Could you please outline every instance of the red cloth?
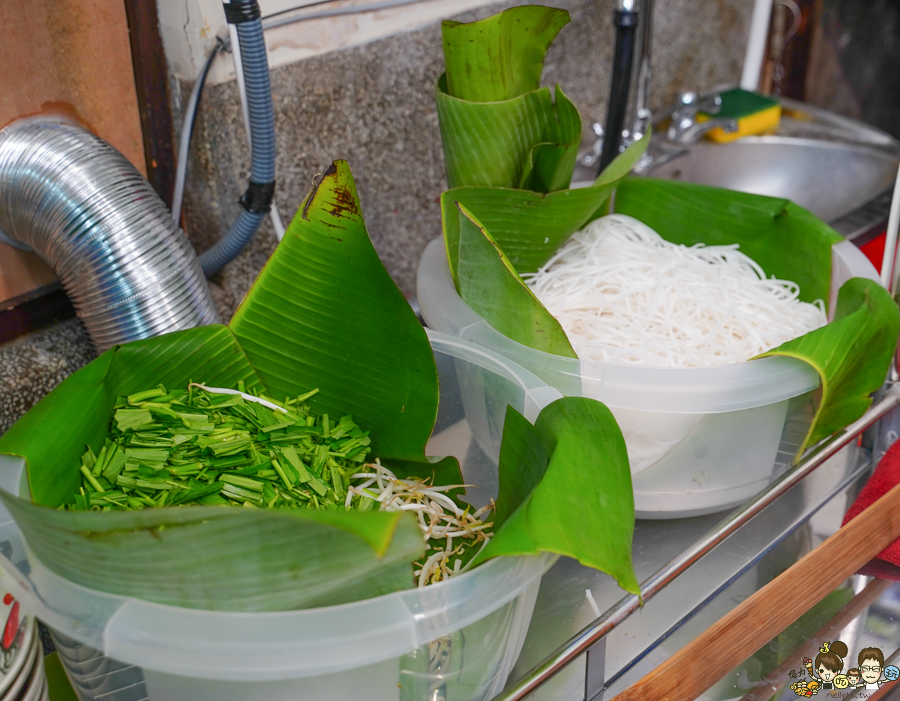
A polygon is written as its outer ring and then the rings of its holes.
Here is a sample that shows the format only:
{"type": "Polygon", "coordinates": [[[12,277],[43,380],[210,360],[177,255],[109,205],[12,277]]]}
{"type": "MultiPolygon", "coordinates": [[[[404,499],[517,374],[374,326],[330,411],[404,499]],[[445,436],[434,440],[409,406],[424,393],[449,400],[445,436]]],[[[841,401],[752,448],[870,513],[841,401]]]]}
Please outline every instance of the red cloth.
{"type": "MultiPolygon", "coordinates": [[[[880,461],[869,481],[845,515],[842,525],[845,525],[900,482],[900,441],[896,441],[880,461]]],[[[865,567],[869,569],[860,573],[868,574],[890,579],[900,579],[900,570],[885,565],[889,564],[900,568],[900,539],[892,543],[880,553],[865,567]]]]}

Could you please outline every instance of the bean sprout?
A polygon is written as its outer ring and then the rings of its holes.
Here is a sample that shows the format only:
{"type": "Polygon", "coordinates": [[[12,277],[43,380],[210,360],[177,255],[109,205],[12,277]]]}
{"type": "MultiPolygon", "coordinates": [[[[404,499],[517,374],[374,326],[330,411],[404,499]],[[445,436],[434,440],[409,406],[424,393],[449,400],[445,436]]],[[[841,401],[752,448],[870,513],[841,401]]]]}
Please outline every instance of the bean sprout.
{"type": "Polygon", "coordinates": [[[450,485],[436,486],[417,479],[400,479],[390,470],[377,461],[366,465],[364,470],[352,475],[345,507],[351,508],[355,497],[373,499],[382,511],[412,511],[415,515],[430,551],[424,561],[416,564],[414,574],[419,587],[434,583],[467,570],[468,564],[463,565],[463,557],[485,546],[489,540],[492,523],[485,521],[493,509],[493,503],[472,512],[461,508],[444,493],[470,485],[450,485]],[[442,546],[433,541],[446,540],[442,546]]]}

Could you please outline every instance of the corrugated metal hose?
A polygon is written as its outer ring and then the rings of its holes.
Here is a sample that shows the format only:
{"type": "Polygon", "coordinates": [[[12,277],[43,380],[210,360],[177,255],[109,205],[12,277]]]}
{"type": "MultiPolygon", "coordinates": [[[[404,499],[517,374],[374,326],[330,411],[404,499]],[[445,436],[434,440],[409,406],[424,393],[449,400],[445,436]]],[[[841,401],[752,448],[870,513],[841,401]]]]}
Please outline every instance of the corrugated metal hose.
{"type": "Polygon", "coordinates": [[[249,102],[251,141],[251,180],[237,220],[217,244],[199,258],[158,195],[138,170],[116,149],[84,128],[59,118],[39,117],[17,121],[0,131],[0,239],[20,248],[32,248],[53,267],[99,352],[113,345],[219,321],[204,273],[211,275],[233,259],[255,234],[266,215],[274,188],[275,150],[274,120],[266,52],[256,0],[237,0],[226,7],[226,15],[239,15],[237,26],[249,102]]]}
{"type": "Polygon", "coordinates": [[[170,217],[168,209],[147,181],[125,157],[106,142],[75,124],[44,119],[18,121],[0,132],[0,227],[9,242],[27,245],[51,265],[69,295],[98,352],[117,344],[217,321],[216,308],[193,247],[170,217]]]}

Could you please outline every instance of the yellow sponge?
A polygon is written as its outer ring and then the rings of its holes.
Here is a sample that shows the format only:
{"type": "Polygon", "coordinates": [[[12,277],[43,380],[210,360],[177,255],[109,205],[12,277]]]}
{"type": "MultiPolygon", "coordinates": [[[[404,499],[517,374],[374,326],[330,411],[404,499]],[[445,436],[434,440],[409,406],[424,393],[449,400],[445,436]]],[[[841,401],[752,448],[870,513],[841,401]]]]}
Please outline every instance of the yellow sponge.
{"type": "Polygon", "coordinates": [[[742,137],[773,131],[778,125],[781,117],[781,106],[774,98],[736,88],[731,90],[721,93],[722,103],[721,109],[715,116],[700,112],[697,116],[697,121],[705,121],[711,118],[732,118],[737,120],[738,128],[735,132],[727,133],[720,127],[707,132],[706,137],[718,143],[727,143],[742,137]]]}

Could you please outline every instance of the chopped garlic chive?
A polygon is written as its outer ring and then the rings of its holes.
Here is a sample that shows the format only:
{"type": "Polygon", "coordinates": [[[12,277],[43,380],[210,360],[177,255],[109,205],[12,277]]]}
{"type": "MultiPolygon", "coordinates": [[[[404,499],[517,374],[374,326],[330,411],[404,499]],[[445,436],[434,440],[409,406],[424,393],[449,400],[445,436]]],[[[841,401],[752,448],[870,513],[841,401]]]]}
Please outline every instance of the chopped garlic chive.
{"type": "Polygon", "coordinates": [[[489,539],[491,505],[474,511],[457,504],[451,493],[468,485],[432,485],[428,480],[400,479],[378,460],[367,462],[372,439],[345,414],[338,422],[327,415],[315,416],[304,402],[319,390],[281,401],[252,395],[239,384],[239,390],[228,390],[191,382],[186,391],[167,392],[163,386],[117,399],[108,435],[96,456],[89,446],[80,460],[81,488],[64,509],[103,511],[200,505],[251,508],[291,508],[407,511],[415,516],[428,548],[423,563],[416,563],[415,580],[424,586],[463,571],[489,539]]]}

